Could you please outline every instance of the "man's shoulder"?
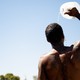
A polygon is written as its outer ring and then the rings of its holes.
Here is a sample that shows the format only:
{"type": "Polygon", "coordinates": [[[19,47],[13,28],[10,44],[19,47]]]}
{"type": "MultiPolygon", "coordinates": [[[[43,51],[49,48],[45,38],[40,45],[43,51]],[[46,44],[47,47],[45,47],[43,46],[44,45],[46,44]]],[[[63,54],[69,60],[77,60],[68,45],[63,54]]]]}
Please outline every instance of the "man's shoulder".
{"type": "Polygon", "coordinates": [[[50,52],[41,56],[39,61],[41,65],[42,64],[45,64],[52,61],[52,62],[56,61],[59,56],[59,53],[55,50],[51,50],[50,52]]]}
{"type": "Polygon", "coordinates": [[[78,41],[74,43],[73,46],[73,51],[80,51],[80,41],[78,41]]]}
{"type": "Polygon", "coordinates": [[[71,59],[75,66],[75,67],[80,69],[80,41],[76,42],[73,46],[73,49],[71,59]]]}

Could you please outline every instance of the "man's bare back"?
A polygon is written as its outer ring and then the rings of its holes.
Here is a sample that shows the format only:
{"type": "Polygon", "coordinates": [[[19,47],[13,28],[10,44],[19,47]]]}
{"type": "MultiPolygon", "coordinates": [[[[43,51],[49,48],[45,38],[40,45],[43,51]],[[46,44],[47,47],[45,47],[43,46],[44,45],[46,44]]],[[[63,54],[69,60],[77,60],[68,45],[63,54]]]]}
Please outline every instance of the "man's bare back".
{"type": "Polygon", "coordinates": [[[54,49],[46,55],[42,56],[40,59],[39,67],[38,80],[80,80],[80,42],[76,42],[78,43],[74,44],[72,50],[68,48],[67,48],[63,51],[62,52],[58,52],[58,51],[54,49]]]}

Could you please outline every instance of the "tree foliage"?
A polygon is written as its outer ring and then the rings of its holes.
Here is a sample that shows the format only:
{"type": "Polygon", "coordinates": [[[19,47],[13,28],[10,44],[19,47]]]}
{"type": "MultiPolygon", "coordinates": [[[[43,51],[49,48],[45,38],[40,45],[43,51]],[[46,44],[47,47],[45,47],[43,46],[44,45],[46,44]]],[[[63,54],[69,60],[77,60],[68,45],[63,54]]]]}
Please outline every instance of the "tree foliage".
{"type": "Polygon", "coordinates": [[[0,80],[5,80],[5,77],[2,75],[0,75],[0,80]]]}
{"type": "Polygon", "coordinates": [[[16,76],[11,73],[7,73],[6,75],[0,75],[0,80],[20,80],[20,77],[18,76],[16,76]]]}

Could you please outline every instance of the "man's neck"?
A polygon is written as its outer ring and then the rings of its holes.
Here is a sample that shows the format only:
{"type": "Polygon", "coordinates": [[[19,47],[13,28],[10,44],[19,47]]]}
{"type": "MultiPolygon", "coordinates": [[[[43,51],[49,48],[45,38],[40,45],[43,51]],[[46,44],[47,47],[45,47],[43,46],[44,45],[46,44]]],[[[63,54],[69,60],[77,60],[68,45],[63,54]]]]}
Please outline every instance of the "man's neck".
{"type": "Polygon", "coordinates": [[[63,43],[59,43],[61,44],[52,45],[52,49],[53,48],[58,51],[61,52],[65,51],[65,47],[63,43]]]}
{"type": "Polygon", "coordinates": [[[71,51],[72,51],[73,47],[73,46],[68,47],[70,46],[64,46],[64,44],[62,43],[54,46],[52,44],[52,48],[53,48],[59,52],[61,54],[71,51]]]}
{"type": "Polygon", "coordinates": [[[73,47],[71,46],[64,46],[64,44],[59,44],[51,47],[53,48],[59,52],[61,54],[71,51],[73,47]]]}

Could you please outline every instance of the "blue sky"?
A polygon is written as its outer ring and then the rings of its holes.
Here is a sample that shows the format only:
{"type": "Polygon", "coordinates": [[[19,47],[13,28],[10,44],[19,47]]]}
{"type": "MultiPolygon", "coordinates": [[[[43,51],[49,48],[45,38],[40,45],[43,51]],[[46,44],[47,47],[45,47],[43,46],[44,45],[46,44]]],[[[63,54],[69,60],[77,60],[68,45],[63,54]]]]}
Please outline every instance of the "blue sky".
{"type": "MultiPolygon", "coordinates": [[[[77,19],[73,19],[69,20],[64,18],[60,15],[60,17],[59,14],[59,10],[61,5],[66,2],[73,1],[71,0],[0,0],[0,74],[12,73],[17,75],[21,75],[19,76],[24,79],[26,76],[28,80],[32,80],[32,76],[35,75],[37,75],[38,68],[38,64],[40,56],[47,52],[51,50],[51,46],[46,40],[44,31],[45,31],[46,26],[50,23],[57,22],[61,25],[64,31],[65,37],[65,45],[70,45],[75,42],[80,40],[80,21],[77,19]],[[59,21],[57,20],[59,15],[59,21]]],[[[75,1],[79,3],[80,3],[80,1],[78,0],[75,1]]]]}

